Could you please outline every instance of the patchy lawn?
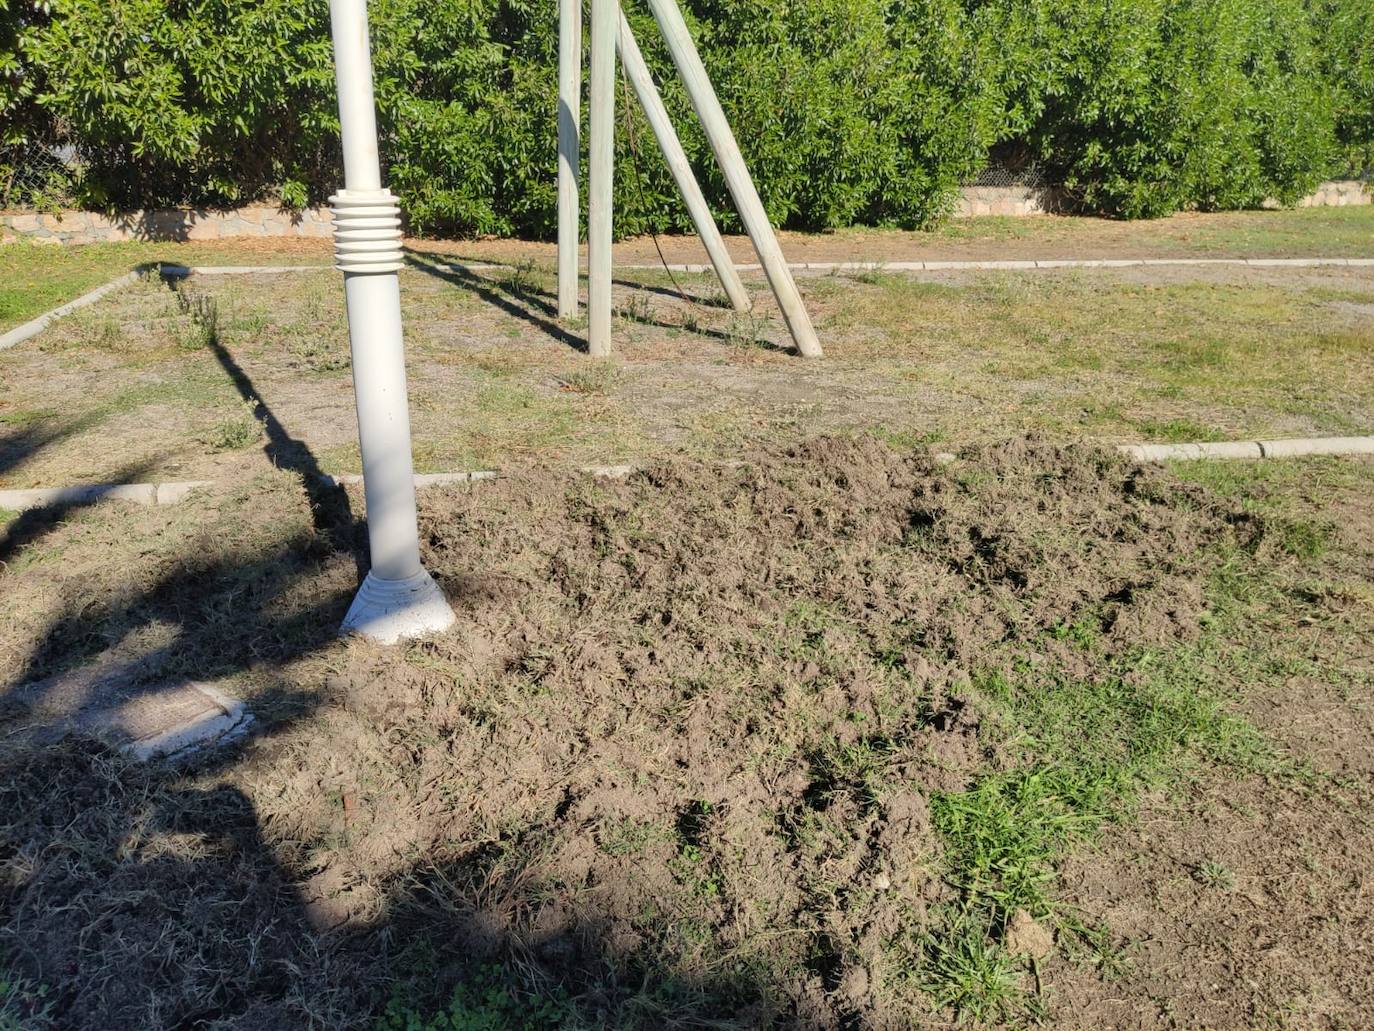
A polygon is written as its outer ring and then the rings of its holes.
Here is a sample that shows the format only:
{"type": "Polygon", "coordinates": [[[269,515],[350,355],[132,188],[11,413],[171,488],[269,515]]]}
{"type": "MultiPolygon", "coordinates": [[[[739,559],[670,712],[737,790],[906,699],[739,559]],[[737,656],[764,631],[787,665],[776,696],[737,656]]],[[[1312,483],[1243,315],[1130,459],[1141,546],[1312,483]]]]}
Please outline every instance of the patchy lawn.
{"type": "Polygon", "coordinates": [[[260,718],[254,738],[184,769],[131,766],[89,742],[48,743],[17,710],[0,731],[1,1012],[23,1027],[409,1026],[450,1014],[459,1027],[906,1026],[1047,1021],[1057,1026],[1361,1026],[1370,1023],[1367,882],[1374,772],[1367,759],[1374,669],[1374,463],[1329,461],[1139,469],[1103,453],[1017,441],[967,450],[952,467],[864,436],[781,445],[726,466],[672,460],[618,483],[541,470],[421,497],[425,559],[460,613],[457,627],[432,641],[389,650],[332,636],[359,576],[358,496],[307,494],[287,471],[159,510],[106,504],[12,518],[0,538],[0,663],[17,682],[66,672],[97,656],[148,657],[148,683],[181,674],[217,682],[248,699],[260,718]]]}
{"type": "MultiPolygon", "coordinates": [[[[1182,214],[1150,222],[1124,222],[1078,217],[1009,218],[989,217],[950,221],[934,231],[844,230],[824,234],[782,233],[784,251],[792,261],[863,261],[931,258],[1277,256],[1374,256],[1374,206],[1207,214],[1182,214]]],[[[331,264],[330,240],[241,238],[204,243],[131,243],[70,247],[15,245],[0,247],[0,332],[21,323],[143,263],[230,265],[331,264]]],[[[554,250],[550,244],[515,241],[411,241],[416,248],[440,251],[472,261],[530,262],[553,268],[554,250]]],[[[694,237],[666,237],[660,241],[670,262],[705,262],[707,256],[694,237]]],[[[657,263],[658,251],[650,238],[622,241],[616,248],[616,261],[630,264],[657,263]]],[[[746,237],[726,241],[737,261],[757,261],[746,237]]]]}
{"type": "Polygon", "coordinates": [[[329,258],[328,241],[240,239],[213,243],[180,243],[172,244],[130,243],[63,246],[20,243],[0,246],[0,332],[29,320],[139,266],[165,262],[171,264],[239,265],[326,264],[329,258]]]}
{"type": "MultiPolygon", "coordinates": [[[[711,277],[622,272],[618,277],[614,359],[595,363],[580,352],[584,322],[555,319],[552,274],[528,262],[486,272],[444,271],[440,254],[415,250],[403,283],[417,465],[425,471],[453,471],[546,459],[578,464],[611,464],[670,454],[711,457],[802,434],[878,428],[896,442],[965,444],[1032,432],[1063,440],[1164,440],[1367,433],[1374,424],[1374,269],[1142,268],[980,273],[809,275],[799,281],[828,356],[821,363],[797,360],[763,281],[750,280],[757,310],[742,316],[724,307],[711,277]]],[[[36,486],[110,480],[243,479],[275,466],[347,473],[359,470],[345,316],[337,273],[323,271],[269,276],[196,278],[174,287],[153,278],[83,310],[0,357],[0,485],[36,486]]]]}
{"type": "MultiPolygon", "coordinates": [[[[423,557],[460,616],[451,632],[390,650],[335,635],[367,563],[361,492],[322,490],[317,474],[358,469],[347,338],[338,273],[140,282],[0,355],[0,484],[209,479],[217,484],[170,508],[86,504],[0,516],[0,1028],[874,1027],[1359,1027],[1374,1024],[1368,856],[1374,848],[1374,462],[1336,460],[1136,467],[1090,442],[1374,432],[1374,269],[1130,269],[981,274],[806,276],[799,281],[828,353],[819,363],[793,358],[763,281],[750,280],[758,311],[732,314],[709,277],[618,274],[615,359],[594,363],[578,350],[584,326],[555,319],[547,247],[415,244],[403,281],[417,465],[430,471],[500,466],[499,480],[420,495],[423,557]],[[135,766],[92,740],[54,740],[34,682],[121,662],[141,690],[190,677],[244,698],[258,718],[247,738],[182,765],[135,766]],[[593,480],[569,467],[632,460],[643,468],[624,481],[593,480]],[[509,261],[483,274],[438,268],[454,254],[509,261]]],[[[1177,218],[1142,226],[1057,219],[960,223],[932,236],[854,233],[786,243],[815,261],[874,243],[960,255],[1265,248],[1271,253],[1373,253],[1374,212],[1339,210],[1177,218]]],[[[327,241],[269,251],[228,245],[52,252],[51,298],[145,260],[328,263],[327,241]]]]}

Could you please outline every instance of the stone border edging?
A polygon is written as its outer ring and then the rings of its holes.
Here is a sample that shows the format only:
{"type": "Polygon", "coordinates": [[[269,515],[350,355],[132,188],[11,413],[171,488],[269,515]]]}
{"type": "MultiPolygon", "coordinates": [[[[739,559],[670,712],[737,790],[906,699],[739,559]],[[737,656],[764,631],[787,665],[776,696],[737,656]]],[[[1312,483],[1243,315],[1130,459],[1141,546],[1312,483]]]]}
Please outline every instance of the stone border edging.
{"type": "Polygon", "coordinates": [[[196,490],[216,486],[216,481],[184,481],[159,484],[143,483],[78,485],[63,487],[0,490],[0,507],[16,511],[59,505],[75,506],[92,504],[102,500],[122,500],[144,505],[159,505],[176,504],[196,490]]]}
{"type": "MultiPolygon", "coordinates": [[[[793,271],[851,272],[989,271],[1022,271],[1042,269],[1155,267],[1170,266],[1312,267],[1374,267],[1374,258],[1317,257],[1313,258],[1191,258],[1085,259],[955,260],[894,261],[882,262],[813,262],[788,264],[793,271]]],[[[694,264],[669,264],[668,269],[675,272],[704,273],[712,271],[712,265],[694,264]]],[[[636,264],[616,266],[628,270],[645,270],[662,269],[662,265],[636,264]]],[[[742,272],[760,272],[763,266],[756,264],[739,264],[735,267],[742,272]]],[[[475,269],[480,266],[439,266],[446,269],[475,269]]]]}
{"type": "Polygon", "coordinates": [[[1139,462],[1162,462],[1172,460],[1225,459],[1253,459],[1297,457],[1374,455],[1374,436],[1354,437],[1304,438],[1241,442],[1207,442],[1168,444],[1140,444],[1118,446],[1118,451],[1139,462]]]}
{"type": "MultiPolygon", "coordinates": [[[[1115,445],[1115,451],[1137,462],[1150,463],[1207,459],[1228,460],[1250,460],[1324,456],[1374,456],[1374,436],[1303,438],[1233,442],[1209,442],[1115,445]]],[[[108,499],[130,501],[147,506],[177,504],[197,490],[219,485],[214,481],[181,481],[157,484],[83,485],[65,487],[0,490],[0,508],[20,511],[60,504],[85,505],[108,499]]],[[[453,473],[417,474],[413,480],[419,489],[494,480],[503,475],[496,469],[453,473]]],[[[635,465],[579,466],[578,472],[611,479],[623,479],[641,468],[635,465]]],[[[328,489],[362,485],[362,475],[348,474],[336,476],[322,475],[318,481],[328,489]]],[[[958,455],[940,451],[933,456],[943,465],[958,461],[958,455]]]]}

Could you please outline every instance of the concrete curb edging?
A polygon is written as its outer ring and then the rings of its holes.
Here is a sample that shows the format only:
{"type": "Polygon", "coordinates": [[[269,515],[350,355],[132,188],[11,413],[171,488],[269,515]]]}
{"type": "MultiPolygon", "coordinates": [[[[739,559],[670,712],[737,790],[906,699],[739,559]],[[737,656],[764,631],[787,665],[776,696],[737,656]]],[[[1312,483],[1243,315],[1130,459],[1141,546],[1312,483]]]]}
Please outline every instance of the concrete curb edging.
{"type": "Polygon", "coordinates": [[[1374,436],[1306,438],[1240,442],[1207,442],[1168,444],[1139,444],[1118,446],[1117,451],[1138,462],[1155,462],[1208,459],[1235,460],[1300,457],[1374,455],[1374,436]]]}
{"type": "MultiPolygon", "coordinates": [[[[1309,258],[1196,258],[941,260],[854,262],[809,262],[789,263],[787,267],[792,271],[833,272],[1010,271],[1024,271],[1044,269],[1191,266],[1274,267],[1374,267],[1374,258],[1313,257],[1309,258]]],[[[460,272],[485,271],[509,267],[496,263],[446,264],[429,266],[439,271],[460,272]]],[[[711,273],[714,266],[700,263],[671,263],[666,266],[669,271],[687,273],[711,273]]],[[[620,264],[616,268],[628,271],[650,271],[664,269],[663,264],[620,264]]],[[[764,267],[757,263],[739,263],[734,266],[738,272],[762,272],[764,267]]],[[[274,271],[269,268],[245,271],[274,271]]]]}
{"type": "MultiPolygon", "coordinates": [[[[1280,439],[1260,441],[1116,445],[1115,451],[1140,463],[1200,460],[1250,460],[1326,456],[1374,456],[1374,436],[1280,439]]],[[[104,500],[122,500],[144,505],[169,505],[179,503],[199,489],[215,487],[216,481],[182,481],[157,484],[83,485],[65,487],[0,490],[0,508],[21,511],[55,505],[88,505],[104,500]]],[[[499,470],[484,470],[452,473],[418,474],[413,478],[417,489],[494,480],[503,476],[499,470]]],[[[610,479],[624,479],[641,468],[635,465],[579,466],[578,472],[610,479]]],[[[362,475],[321,476],[318,481],[328,489],[363,485],[362,475]]],[[[942,452],[933,455],[938,463],[949,464],[958,460],[957,454],[942,452]]]]}
{"type": "Polygon", "coordinates": [[[189,686],[215,704],[188,721],[174,726],[152,736],[128,742],[122,750],[137,761],[149,761],[155,759],[174,759],[194,753],[207,746],[226,744],[244,735],[254,722],[254,717],[241,700],[231,697],[208,683],[196,682],[189,686]]]}
{"type": "Polygon", "coordinates": [[[103,500],[122,500],[144,505],[161,505],[176,504],[198,489],[215,486],[215,481],[184,481],[159,484],[102,484],[69,486],[65,487],[0,490],[0,508],[18,511],[57,505],[78,506],[91,504],[103,500]]]}
{"type": "Polygon", "coordinates": [[[36,335],[56,320],[81,308],[91,305],[116,289],[132,284],[152,269],[145,267],[140,267],[98,287],[81,296],[0,335],[0,350],[6,350],[36,335]]]}

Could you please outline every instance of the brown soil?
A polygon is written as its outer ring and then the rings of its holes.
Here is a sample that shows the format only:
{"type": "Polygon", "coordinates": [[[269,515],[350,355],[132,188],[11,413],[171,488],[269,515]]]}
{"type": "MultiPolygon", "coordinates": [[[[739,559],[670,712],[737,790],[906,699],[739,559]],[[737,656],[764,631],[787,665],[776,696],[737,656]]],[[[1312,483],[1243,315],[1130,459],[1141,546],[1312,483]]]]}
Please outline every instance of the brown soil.
{"type": "Polygon", "coordinates": [[[1045,633],[1093,612],[1114,650],[1192,636],[1215,543],[1250,531],[1198,489],[1098,452],[1017,443],[968,453],[953,469],[866,439],[819,440],[726,464],[661,463],[621,483],[537,472],[427,498],[422,518],[426,560],[460,613],[457,629],[430,642],[390,650],[318,636],[338,615],[345,529],[295,530],[285,557],[245,567],[205,565],[216,526],[290,517],[220,502],[154,591],[88,616],[117,574],[97,567],[64,587],[77,611],[58,615],[15,660],[29,678],[71,666],[67,640],[131,640],[130,619],[181,625],[173,666],[220,673],[228,660],[252,670],[267,736],[189,772],[131,767],[83,742],[35,753],[15,727],[0,733],[4,947],[23,977],[47,987],[57,1027],[353,1027],[369,1021],[387,980],[415,976],[417,942],[433,943],[421,998],[441,1003],[443,988],[487,960],[514,963],[530,983],[562,985],[589,1022],[603,1026],[905,1026],[934,1019],[894,966],[934,903],[947,898],[926,799],[1006,762],[967,683],[1011,646],[1043,648],[1049,662],[1087,662],[1045,633]],[[247,629],[223,617],[234,605],[247,605],[247,629]]]}
{"type": "Polygon", "coordinates": [[[1338,1030],[1369,1027],[1374,1021],[1374,908],[1370,901],[1374,822],[1374,705],[1374,494],[1324,491],[1315,475],[1291,500],[1294,509],[1328,527],[1334,541],[1315,569],[1290,561],[1274,572],[1274,595],[1235,641],[1278,675],[1252,680],[1236,701],[1237,710],[1313,772],[1309,781],[1210,778],[1187,798],[1152,798],[1137,821],[1111,834],[1100,848],[1071,860],[1063,870],[1067,901],[1114,935],[1126,947],[1118,968],[1101,971],[1059,963],[1046,968],[1055,990],[1056,1026],[1075,1029],[1258,1028],[1338,1030]]]}

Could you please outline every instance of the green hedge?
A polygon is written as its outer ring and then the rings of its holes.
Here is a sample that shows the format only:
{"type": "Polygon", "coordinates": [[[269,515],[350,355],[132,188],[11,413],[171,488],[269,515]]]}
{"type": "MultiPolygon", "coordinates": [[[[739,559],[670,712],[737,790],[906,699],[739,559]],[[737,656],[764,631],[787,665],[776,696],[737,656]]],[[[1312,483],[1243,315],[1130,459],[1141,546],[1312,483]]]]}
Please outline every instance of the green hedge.
{"type": "MultiPolygon", "coordinates": [[[[1014,152],[1034,160],[1090,209],[1129,217],[1154,216],[1185,207],[1230,208],[1301,196],[1329,173],[1369,162],[1374,133],[1374,2],[1361,0],[688,0],[688,17],[770,212],[782,224],[812,228],[859,224],[924,225],[948,211],[958,186],[978,173],[992,152],[1014,152]]],[[[0,13],[0,181],[39,144],[73,144],[83,159],[77,181],[60,184],[86,205],[115,208],[191,203],[231,205],[268,196],[297,206],[326,196],[339,177],[325,0],[15,0],[0,13]]],[[[378,93],[391,183],[419,228],[448,232],[550,235],[555,211],[556,1],[547,0],[373,0],[371,7],[378,93]]],[[[646,127],[631,103],[630,124],[618,138],[618,232],[689,225],[646,127]]],[[[709,196],[727,214],[725,188],[641,2],[624,1],[709,196]]]]}

